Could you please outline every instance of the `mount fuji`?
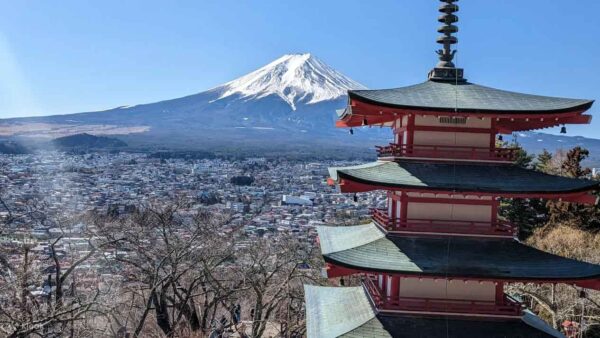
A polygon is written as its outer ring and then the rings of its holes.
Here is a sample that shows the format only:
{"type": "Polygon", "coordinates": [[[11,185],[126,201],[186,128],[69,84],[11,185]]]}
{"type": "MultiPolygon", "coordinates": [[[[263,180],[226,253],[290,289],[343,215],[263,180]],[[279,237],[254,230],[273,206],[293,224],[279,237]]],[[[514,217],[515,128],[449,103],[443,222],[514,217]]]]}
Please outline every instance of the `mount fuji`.
{"type": "MultiPolygon", "coordinates": [[[[345,130],[335,128],[336,110],[344,107],[347,103],[347,89],[365,89],[363,85],[340,73],[311,54],[288,54],[246,75],[198,94],[154,103],[120,107],[102,111],[40,117],[0,119],[0,138],[27,144],[42,142],[65,136],[84,134],[116,137],[127,143],[130,147],[140,149],[177,149],[253,153],[289,154],[296,150],[307,153],[321,152],[329,155],[342,154],[345,159],[351,154],[375,154],[364,150],[374,145],[389,143],[391,136],[390,130],[377,128],[357,128],[352,136],[345,130]]],[[[543,145],[551,151],[560,148],[567,148],[576,144],[589,148],[594,155],[600,153],[600,141],[538,133],[521,133],[518,141],[527,149],[538,153],[543,145]]],[[[595,163],[600,163],[600,157],[592,159],[595,163]]]]}
{"type": "Polygon", "coordinates": [[[313,104],[324,101],[335,100],[346,95],[348,89],[366,89],[366,87],[338,72],[307,52],[307,54],[300,54],[286,55],[255,71],[214,89],[222,92],[219,99],[239,95],[243,98],[260,99],[274,94],[287,103],[292,109],[296,111],[296,104],[313,104]]]}
{"type": "MultiPolygon", "coordinates": [[[[0,136],[57,137],[81,133],[116,136],[133,145],[157,145],[189,147],[230,146],[260,146],[316,144],[341,145],[348,142],[363,142],[371,138],[368,132],[361,132],[349,139],[347,131],[334,128],[336,110],[347,105],[347,89],[365,89],[363,85],[340,73],[311,54],[291,54],[285,55],[250,73],[234,80],[200,93],[175,99],[153,103],[121,107],[103,111],[51,116],[0,120],[0,136]]],[[[379,131],[370,134],[380,135],[379,131]]]]}

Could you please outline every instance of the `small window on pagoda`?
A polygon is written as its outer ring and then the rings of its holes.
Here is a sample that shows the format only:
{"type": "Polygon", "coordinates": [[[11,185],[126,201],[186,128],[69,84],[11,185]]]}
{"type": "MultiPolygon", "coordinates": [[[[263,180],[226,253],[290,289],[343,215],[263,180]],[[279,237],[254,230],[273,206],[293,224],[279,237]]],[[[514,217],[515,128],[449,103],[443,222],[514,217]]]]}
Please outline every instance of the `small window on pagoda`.
{"type": "Polygon", "coordinates": [[[452,125],[466,124],[467,122],[467,118],[465,117],[453,117],[441,116],[443,117],[439,117],[439,122],[442,124],[454,124],[452,125]]]}

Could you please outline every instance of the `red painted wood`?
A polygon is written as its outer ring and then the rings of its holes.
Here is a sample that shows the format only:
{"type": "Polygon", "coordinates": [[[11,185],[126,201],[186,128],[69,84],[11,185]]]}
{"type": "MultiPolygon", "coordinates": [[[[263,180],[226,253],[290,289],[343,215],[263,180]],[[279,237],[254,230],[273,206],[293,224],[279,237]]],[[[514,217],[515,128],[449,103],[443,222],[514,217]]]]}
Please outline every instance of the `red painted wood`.
{"type": "Polygon", "coordinates": [[[480,301],[441,299],[431,298],[405,297],[400,297],[395,294],[388,297],[384,290],[379,289],[374,279],[378,278],[374,275],[367,275],[363,280],[363,286],[369,294],[375,305],[380,311],[384,310],[415,312],[439,312],[452,314],[473,314],[499,316],[518,316],[522,315],[523,306],[517,301],[508,296],[503,294],[499,301],[480,301]]]}
{"type": "Polygon", "coordinates": [[[497,192],[489,193],[473,191],[463,191],[459,192],[447,190],[431,189],[429,190],[423,189],[396,187],[390,187],[373,184],[369,184],[356,182],[349,179],[340,179],[339,184],[341,192],[347,193],[360,192],[367,192],[377,190],[399,191],[421,193],[442,193],[466,196],[496,196],[508,198],[534,198],[551,199],[556,200],[560,199],[564,201],[587,204],[595,204],[597,200],[597,197],[586,192],[551,193],[505,193],[497,192]]]}
{"type": "Polygon", "coordinates": [[[423,126],[415,125],[412,130],[419,131],[442,132],[454,132],[461,133],[488,134],[492,134],[493,130],[486,128],[470,128],[466,127],[448,126],[423,126]]]}
{"type": "Polygon", "coordinates": [[[397,296],[399,296],[400,287],[401,279],[399,276],[392,276],[391,295],[392,297],[397,296]]]}
{"type": "Polygon", "coordinates": [[[403,192],[401,196],[402,196],[402,199],[400,201],[401,204],[400,219],[401,222],[406,222],[408,217],[408,196],[403,192]]]}
{"type": "MultiPolygon", "coordinates": [[[[463,276],[453,275],[449,275],[445,277],[437,277],[415,274],[409,274],[395,273],[390,275],[394,277],[403,278],[401,277],[420,278],[439,279],[443,280],[447,279],[452,279],[477,282],[478,281],[489,281],[501,283],[520,283],[529,282],[537,284],[548,284],[559,283],[575,285],[581,287],[600,291],[600,277],[594,277],[586,279],[572,279],[568,278],[558,279],[542,279],[536,278],[518,279],[502,278],[504,279],[492,278],[468,278],[463,276]]],[[[335,264],[327,263],[326,268],[328,278],[335,278],[352,275],[362,275],[366,274],[373,275],[378,273],[376,272],[365,269],[352,269],[343,267],[335,264]]]]}
{"type": "Polygon", "coordinates": [[[379,157],[395,157],[400,158],[404,157],[408,158],[412,157],[433,159],[431,160],[448,159],[478,160],[512,162],[515,160],[519,150],[518,148],[496,148],[446,145],[415,145],[390,143],[388,146],[376,146],[379,157]]]}
{"type": "MultiPolygon", "coordinates": [[[[421,115],[469,117],[482,118],[497,118],[501,121],[516,122],[520,123],[523,122],[527,124],[536,122],[540,125],[552,126],[552,123],[587,124],[591,123],[591,116],[587,115],[582,115],[586,110],[578,109],[570,111],[555,113],[537,113],[523,114],[512,112],[463,112],[444,111],[444,112],[413,108],[409,109],[391,108],[380,106],[374,104],[366,103],[351,99],[352,115],[348,115],[341,123],[346,127],[362,125],[362,121],[364,117],[368,117],[370,124],[389,122],[405,115],[412,115],[416,114],[421,115]]],[[[512,126],[520,126],[517,124],[507,124],[499,123],[498,129],[509,128],[512,126]]],[[[542,127],[536,127],[535,129],[542,127]]]]}
{"type": "Polygon", "coordinates": [[[336,265],[327,263],[326,266],[327,277],[330,278],[335,278],[353,275],[363,273],[363,271],[359,270],[351,269],[336,265]]]}
{"type": "Polygon", "coordinates": [[[454,220],[437,220],[415,219],[406,219],[405,214],[399,218],[389,217],[385,211],[377,209],[372,209],[372,218],[374,222],[387,231],[393,233],[403,233],[418,234],[420,233],[446,235],[450,234],[455,235],[475,235],[513,238],[516,234],[516,225],[503,221],[481,222],[454,220]]]}
{"type": "Polygon", "coordinates": [[[413,115],[409,115],[406,128],[407,137],[406,144],[402,146],[404,146],[411,149],[414,143],[414,136],[415,116],[413,115]]]}
{"type": "Polygon", "coordinates": [[[491,129],[492,131],[490,135],[490,149],[495,149],[496,147],[496,136],[498,132],[496,129],[496,121],[493,119],[492,118],[491,125],[491,129]]]}
{"type": "Polygon", "coordinates": [[[492,199],[492,219],[491,217],[492,222],[496,222],[498,218],[498,210],[500,202],[496,199],[495,195],[492,199]]]}
{"type": "Polygon", "coordinates": [[[504,293],[504,283],[500,282],[496,282],[496,303],[499,304],[503,303],[505,294],[504,293]]]}
{"type": "Polygon", "coordinates": [[[493,206],[494,202],[493,200],[485,200],[463,199],[440,198],[428,197],[419,197],[407,196],[406,198],[408,202],[419,203],[434,203],[449,204],[472,205],[488,205],[493,206]]]}

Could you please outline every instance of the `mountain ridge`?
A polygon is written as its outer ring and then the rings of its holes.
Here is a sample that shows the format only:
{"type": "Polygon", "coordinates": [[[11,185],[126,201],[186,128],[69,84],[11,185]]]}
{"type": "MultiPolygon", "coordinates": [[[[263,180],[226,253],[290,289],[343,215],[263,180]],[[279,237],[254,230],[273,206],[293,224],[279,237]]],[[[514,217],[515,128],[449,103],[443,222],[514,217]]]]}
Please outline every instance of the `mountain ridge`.
{"type": "MultiPolygon", "coordinates": [[[[117,136],[133,147],[150,147],[197,149],[210,150],[217,147],[225,149],[244,149],[249,152],[254,148],[268,149],[276,147],[293,150],[302,147],[309,150],[316,149],[314,145],[331,148],[358,147],[363,149],[378,144],[387,144],[391,139],[390,130],[377,128],[357,128],[351,137],[347,130],[335,128],[336,110],[347,105],[347,89],[364,89],[363,85],[332,68],[310,53],[283,55],[252,72],[202,92],[164,101],[118,107],[103,111],[36,117],[0,120],[0,137],[54,138],[85,133],[100,136],[117,136]]],[[[538,153],[544,146],[551,152],[562,146],[588,145],[593,155],[596,148],[600,157],[600,140],[580,139],[531,132],[518,139],[530,150],[538,153]]]]}

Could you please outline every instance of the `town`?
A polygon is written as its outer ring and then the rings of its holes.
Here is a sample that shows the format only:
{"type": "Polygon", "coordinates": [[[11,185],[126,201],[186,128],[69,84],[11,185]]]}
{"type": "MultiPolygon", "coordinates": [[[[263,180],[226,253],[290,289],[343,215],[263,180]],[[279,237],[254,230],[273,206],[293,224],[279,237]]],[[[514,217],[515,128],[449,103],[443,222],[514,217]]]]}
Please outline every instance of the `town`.
{"type": "MultiPolygon", "coordinates": [[[[177,158],[165,159],[143,153],[115,152],[95,152],[76,154],[55,151],[21,155],[0,155],[0,197],[2,201],[0,220],[14,219],[3,230],[3,241],[27,241],[39,243],[37,250],[47,250],[48,239],[60,236],[79,238],[83,224],[76,224],[68,229],[33,222],[28,215],[33,207],[44,205],[44,212],[61,217],[74,217],[92,211],[104,214],[128,214],[145,203],[183,199],[191,201],[190,209],[202,208],[214,213],[230,215],[230,226],[242,227],[248,237],[261,237],[276,233],[291,233],[310,242],[317,235],[313,228],[317,225],[342,223],[346,220],[366,219],[370,216],[369,206],[379,206],[386,201],[381,193],[364,193],[359,197],[342,194],[327,184],[327,167],[346,166],[353,162],[335,161],[307,162],[296,160],[252,158],[241,160],[207,159],[195,160],[177,158]]],[[[83,243],[75,248],[86,251],[85,239],[80,239],[83,243]]]]}

